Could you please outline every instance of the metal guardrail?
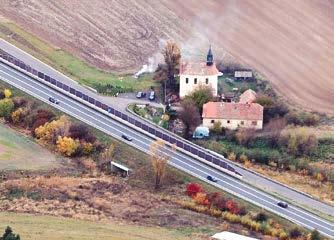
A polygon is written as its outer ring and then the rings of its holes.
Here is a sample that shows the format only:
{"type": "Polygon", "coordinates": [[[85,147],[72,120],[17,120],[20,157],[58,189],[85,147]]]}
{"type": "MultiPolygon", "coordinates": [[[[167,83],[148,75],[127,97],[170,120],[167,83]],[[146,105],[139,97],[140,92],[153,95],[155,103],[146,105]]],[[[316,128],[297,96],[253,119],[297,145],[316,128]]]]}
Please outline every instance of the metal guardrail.
{"type": "Polygon", "coordinates": [[[43,80],[48,83],[62,90],[67,92],[73,96],[80,98],[86,102],[92,104],[96,107],[113,115],[129,123],[134,126],[143,130],[150,134],[167,142],[171,144],[174,144],[185,151],[190,153],[204,160],[212,165],[212,164],[225,170],[225,172],[230,172],[232,176],[241,178],[243,176],[227,163],[219,158],[207,153],[204,149],[200,148],[194,144],[181,140],[162,131],[157,130],[149,125],[135,119],[85,94],[43,73],[37,70],[26,64],[22,61],[4,51],[0,49],[0,57],[24,71],[35,76],[36,77],[43,80]]]}

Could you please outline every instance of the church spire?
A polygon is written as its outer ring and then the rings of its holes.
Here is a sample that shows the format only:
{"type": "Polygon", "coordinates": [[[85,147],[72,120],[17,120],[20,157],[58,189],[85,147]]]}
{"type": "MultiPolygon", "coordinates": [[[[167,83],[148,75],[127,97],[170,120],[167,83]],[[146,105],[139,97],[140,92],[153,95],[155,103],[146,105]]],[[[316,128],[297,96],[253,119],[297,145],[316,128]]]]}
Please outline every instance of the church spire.
{"type": "Polygon", "coordinates": [[[207,66],[212,66],[213,64],[213,59],[214,61],[213,57],[212,50],[211,44],[207,55],[207,66]]]}

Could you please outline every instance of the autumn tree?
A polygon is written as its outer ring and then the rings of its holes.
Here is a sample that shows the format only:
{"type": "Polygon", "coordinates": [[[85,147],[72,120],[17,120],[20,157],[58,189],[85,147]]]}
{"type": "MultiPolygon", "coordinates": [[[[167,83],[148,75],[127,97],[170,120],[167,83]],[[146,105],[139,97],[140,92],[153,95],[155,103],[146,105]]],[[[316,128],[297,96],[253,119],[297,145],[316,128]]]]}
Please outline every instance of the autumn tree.
{"type": "Polygon", "coordinates": [[[190,135],[190,133],[194,131],[197,126],[201,123],[201,117],[199,111],[197,107],[193,101],[189,99],[185,99],[181,104],[182,109],[179,114],[179,118],[181,119],[185,126],[185,138],[188,139],[189,139],[190,135]]]}
{"type": "MultiPolygon", "coordinates": [[[[155,185],[155,189],[159,189],[161,186],[164,177],[166,173],[166,170],[168,162],[171,158],[172,157],[170,153],[166,152],[166,145],[164,141],[160,139],[158,139],[151,144],[150,149],[151,161],[154,173],[155,185]]],[[[175,147],[173,146],[171,151],[175,151],[175,147]]]]}
{"type": "Polygon", "coordinates": [[[0,117],[4,117],[5,119],[9,119],[11,116],[11,114],[14,109],[14,104],[12,100],[7,98],[0,100],[0,117]]]}
{"type": "Polygon", "coordinates": [[[167,67],[167,74],[169,82],[169,85],[175,84],[175,78],[174,76],[179,73],[181,54],[181,53],[180,49],[175,42],[168,41],[162,53],[164,57],[165,63],[167,67]]]}
{"type": "Polygon", "coordinates": [[[58,120],[54,120],[43,125],[35,129],[35,133],[36,137],[44,141],[49,142],[56,143],[57,139],[58,141],[58,136],[62,137],[67,135],[70,124],[70,122],[67,117],[63,116],[61,116],[58,120]]]}
{"type": "Polygon", "coordinates": [[[73,156],[74,154],[77,150],[80,144],[78,140],[75,140],[70,137],[63,136],[65,137],[58,136],[58,139],[56,143],[57,149],[57,151],[64,155],[68,157],[73,156]]]}
{"type": "Polygon", "coordinates": [[[100,168],[104,168],[112,159],[114,155],[115,151],[115,145],[111,144],[101,152],[98,160],[98,164],[100,168]]]}
{"type": "Polygon", "coordinates": [[[200,112],[201,114],[203,107],[203,105],[208,102],[212,100],[214,96],[213,95],[212,87],[201,85],[200,86],[192,91],[191,94],[186,96],[186,99],[191,99],[196,105],[200,112]]]}

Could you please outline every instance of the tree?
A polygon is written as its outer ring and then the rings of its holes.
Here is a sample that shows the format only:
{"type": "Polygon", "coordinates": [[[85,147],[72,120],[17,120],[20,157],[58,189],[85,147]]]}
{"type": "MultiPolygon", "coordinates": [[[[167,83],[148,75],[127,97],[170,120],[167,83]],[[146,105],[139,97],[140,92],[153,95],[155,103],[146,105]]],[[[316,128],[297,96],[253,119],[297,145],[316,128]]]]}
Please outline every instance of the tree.
{"type": "Polygon", "coordinates": [[[6,230],[5,228],[5,233],[3,235],[0,239],[1,240],[20,240],[20,236],[19,235],[15,235],[12,230],[11,227],[7,226],[6,230]]]}
{"type": "Polygon", "coordinates": [[[201,185],[196,183],[189,183],[186,187],[186,189],[187,195],[192,197],[196,195],[199,192],[203,192],[203,189],[201,185]]]}
{"type": "Polygon", "coordinates": [[[182,101],[181,105],[182,109],[179,114],[179,118],[181,119],[185,126],[185,138],[188,139],[189,139],[190,133],[194,131],[196,127],[200,124],[201,120],[201,118],[198,109],[191,99],[186,99],[182,101]]]}
{"type": "MultiPolygon", "coordinates": [[[[161,187],[162,181],[166,173],[167,164],[168,162],[171,158],[171,154],[166,152],[165,148],[166,146],[164,141],[160,139],[158,139],[151,144],[150,149],[151,161],[154,173],[155,185],[155,189],[159,189],[161,187]]],[[[173,146],[171,151],[175,151],[175,147],[173,146]]]]}
{"type": "Polygon", "coordinates": [[[166,66],[168,81],[169,81],[169,85],[175,84],[175,78],[174,76],[179,73],[180,61],[181,57],[181,53],[180,49],[175,42],[168,41],[162,53],[163,54],[166,66]]]}
{"type": "Polygon", "coordinates": [[[21,122],[23,116],[24,110],[22,108],[18,108],[18,109],[13,112],[12,111],[11,118],[11,119],[14,124],[17,124],[21,122]]]}
{"type": "Polygon", "coordinates": [[[69,137],[64,137],[58,136],[58,139],[56,143],[57,145],[57,151],[64,155],[68,157],[72,156],[77,150],[79,146],[79,141],[77,140],[75,140],[69,137]]]}
{"type": "Polygon", "coordinates": [[[79,123],[78,124],[74,124],[70,126],[69,131],[69,136],[74,139],[77,139],[84,140],[87,142],[93,143],[96,141],[96,137],[92,135],[88,128],[85,124],[79,123]]]}
{"type": "Polygon", "coordinates": [[[201,113],[203,108],[203,105],[208,102],[212,100],[213,98],[212,88],[208,86],[204,86],[202,85],[195,89],[194,89],[190,95],[186,96],[186,98],[190,98],[196,105],[201,113]]]}
{"type": "Polygon", "coordinates": [[[14,104],[12,100],[7,98],[0,100],[0,117],[4,117],[5,119],[9,119],[11,116],[11,114],[14,109],[14,104]]]}
{"type": "Polygon", "coordinates": [[[320,233],[315,229],[314,229],[311,234],[311,238],[309,239],[314,240],[321,240],[320,233]]]}
{"type": "Polygon", "coordinates": [[[43,125],[35,129],[35,133],[36,137],[44,141],[49,142],[56,143],[57,139],[58,141],[58,136],[62,137],[67,135],[70,124],[70,123],[67,117],[63,116],[61,116],[58,120],[54,120],[43,125]]]}
{"type": "Polygon", "coordinates": [[[108,147],[100,154],[98,162],[99,167],[102,168],[106,166],[112,159],[113,155],[114,157],[115,149],[115,145],[111,144],[110,143],[109,147],[108,147]]]}
{"type": "Polygon", "coordinates": [[[6,89],[5,88],[4,93],[5,98],[10,98],[12,96],[12,92],[8,89],[6,89]]]}

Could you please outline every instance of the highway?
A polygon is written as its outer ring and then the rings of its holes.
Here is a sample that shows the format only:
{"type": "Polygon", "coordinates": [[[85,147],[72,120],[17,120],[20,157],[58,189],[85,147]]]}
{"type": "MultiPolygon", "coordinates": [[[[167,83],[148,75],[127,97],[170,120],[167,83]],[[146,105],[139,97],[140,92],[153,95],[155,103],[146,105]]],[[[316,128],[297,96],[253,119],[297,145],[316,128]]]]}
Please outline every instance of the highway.
{"type": "MultiPolygon", "coordinates": [[[[164,150],[172,155],[171,165],[200,179],[216,186],[232,194],[240,197],[252,203],[277,214],[304,227],[311,229],[317,229],[323,234],[334,239],[334,224],[327,221],[291,204],[286,210],[276,205],[279,200],[257,189],[250,186],[238,179],[234,178],[214,169],[203,163],[183,153],[178,151],[174,153],[168,147],[164,150]],[[212,175],[218,179],[217,183],[210,182],[206,180],[207,175],[212,175]]],[[[60,110],[100,130],[144,152],[148,152],[153,139],[144,134],[133,129],[113,119],[112,118],[85,105],[72,98],[65,95],[2,63],[0,63],[0,76],[4,81],[45,102],[51,104],[47,99],[52,96],[60,100],[60,105],[53,105],[60,110]],[[128,142],[121,138],[122,133],[134,138],[132,142],[128,142]]]]}

